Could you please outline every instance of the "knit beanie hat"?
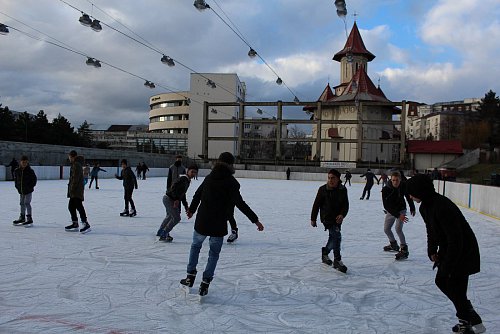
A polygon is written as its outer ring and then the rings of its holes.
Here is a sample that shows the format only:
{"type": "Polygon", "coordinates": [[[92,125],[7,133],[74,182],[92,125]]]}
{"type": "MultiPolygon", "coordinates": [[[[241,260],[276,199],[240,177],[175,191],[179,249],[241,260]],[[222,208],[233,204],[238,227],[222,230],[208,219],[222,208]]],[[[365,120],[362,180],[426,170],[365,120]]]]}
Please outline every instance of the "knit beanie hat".
{"type": "Polygon", "coordinates": [[[435,191],[434,185],[431,179],[427,175],[423,174],[417,174],[409,179],[406,185],[408,194],[421,200],[423,200],[430,197],[435,191]]]}

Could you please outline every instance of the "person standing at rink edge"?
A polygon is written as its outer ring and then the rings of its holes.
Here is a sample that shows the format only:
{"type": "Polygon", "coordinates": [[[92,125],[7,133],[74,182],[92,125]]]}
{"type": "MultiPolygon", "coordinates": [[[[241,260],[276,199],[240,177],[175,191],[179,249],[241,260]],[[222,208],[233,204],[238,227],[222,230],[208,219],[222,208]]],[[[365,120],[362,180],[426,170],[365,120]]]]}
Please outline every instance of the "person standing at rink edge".
{"type": "Polygon", "coordinates": [[[435,280],[437,286],[454,305],[459,323],[452,328],[454,333],[476,334],[485,332],[486,330],[481,318],[474,309],[467,295],[469,276],[480,272],[480,255],[478,243],[474,233],[459,208],[448,198],[436,192],[432,181],[427,175],[419,174],[407,180],[407,192],[415,202],[420,203],[419,211],[425,223],[427,234],[427,253],[429,258],[434,264],[433,268],[438,268],[435,280]]]}
{"type": "Polygon", "coordinates": [[[32,195],[37,182],[37,177],[35,173],[29,164],[27,156],[23,155],[20,160],[20,165],[15,171],[14,176],[15,174],[15,186],[20,196],[20,215],[18,219],[13,221],[13,225],[20,226],[31,227],[33,223],[32,216],[32,209],[31,205],[32,195]]]}
{"type": "Polygon", "coordinates": [[[121,164],[122,170],[120,174],[121,175],[115,174],[115,178],[120,179],[118,180],[123,180],[124,194],[124,198],[125,206],[124,211],[120,213],[120,216],[126,216],[133,217],[137,215],[135,204],[132,197],[134,189],[138,189],[137,179],[134,173],[128,164],[127,159],[121,159],[121,164]],[[129,204],[131,209],[129,212],[129,204]]]}

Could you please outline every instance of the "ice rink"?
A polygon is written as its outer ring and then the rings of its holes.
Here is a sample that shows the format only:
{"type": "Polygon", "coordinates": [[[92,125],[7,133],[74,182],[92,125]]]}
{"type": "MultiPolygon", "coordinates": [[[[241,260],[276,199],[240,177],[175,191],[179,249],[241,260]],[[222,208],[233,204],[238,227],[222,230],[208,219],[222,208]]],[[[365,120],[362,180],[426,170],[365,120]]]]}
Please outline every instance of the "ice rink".
{"type": "MultiPolygon", "coordinates": [[[[216,272],[207,297],[200,303],[195,295],[187,295],[179,288],[179,280],[185,276],[194,220],[182,215],[182,221],[172,232],[175,241],[169,244],[157,242],[155,234],[165,214],[162,199],[166,183],[165,177],[139,181],[139,189],[133,193],[139,216],[132,218],[118,216],[124,207],[122,182],[117,180],[100,180],[100,190],[86,189],[84,204],[93,230],[88,234],[72,233],[63,230],[70,220],[67,209],[66,180],[39,181],[33,196],[33,216],[35,223],[32,228],[13,226],[12,221],[19,216],[18,194],[12,182],[0,182],[0,203],[3,220],[0,226],[0,333],[342,333],[449,333],[456,322],[453,306],[435,286],[432,264],[427,258],[425,228],[420,215],[412,217],[404,229],[409,246],[409,260],[396,262],[393,253],[384,253],[381,248],[389,242],[383,231],[384,216],[379,185],[374,187],[369,201],[359,199],[363,184],[354,184],[348,188],[351,207],[342,229],[342,254],[349,271],[345,275],[321,264],[321,248],[326,243],[327,234],[322,227],[310,227],[310,212],[317,189],[323,182],[240,179],[242,196],[257,214],[266,229],[261,233],[236,209],[236,216],[239,226],[239,239],[233,244],[224,244],[216,272]]],[[[489,334],[500,333],[500,221],[462,208],[477,237],[481,253],[481,272],[470,277],[469,298],[482,318],[489,334]]],[[[207,242],[201,252],[198,272],[202,271],[207,259],[207,242]]],[[[193,180],[188,193],[188,201],[203,179],[193,180]]]]}

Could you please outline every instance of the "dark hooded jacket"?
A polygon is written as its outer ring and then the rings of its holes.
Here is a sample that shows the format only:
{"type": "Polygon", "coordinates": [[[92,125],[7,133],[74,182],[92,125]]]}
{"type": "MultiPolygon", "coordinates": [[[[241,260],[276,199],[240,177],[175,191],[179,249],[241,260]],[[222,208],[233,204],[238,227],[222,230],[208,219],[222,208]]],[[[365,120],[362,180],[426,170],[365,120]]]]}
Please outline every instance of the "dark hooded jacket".
{"type": "Polygon", "coordinates": [[[167,180],[167,191],[171,188],[172,184],[179,179],[180,176],[186,174],[186,168],[182,165],[182,161],[175,161],[169,168],[169,170],[167,180]]]}
{"type": "Polygon", "coordinates": [[[24,168],[24,169],[20,167],[15,170],[15,186],[18,191],[19,195],[25,195],[29,194],[33,192],[37,182],[37,178],[35,173],[29,164],[24,168]]]}
{"type": "Polygon", "coordinates": [[[120,176],[116,175],[116,179],[123,180],[123,187],[126,189],[130,190],[137,189],[138,186],[136,177],[134,173],[131,168],[128,165],[126,168],[121,170],[120,176]]]}
{"type": "Polygon", "coordinates": [[[188,209],[188,206],[186,197],[186,193],[190,185],[190,180],[188,176],[186,175],[180,175],[167,190],[166,195],[174,201],[179,200],[180,200],[186,209],[188,209]]]}
{"type": "Polygon", "coordinates": [[[387,184],[387,186],[382,188],[382,195],[383,205],[386,211],[395,217],[399,217],[401,211],[406,209],[405,197],[409,205],[411,213],[415,211],[415,206],[413,201],[407,193],[406,187],[406,182],[401,181],[398,188],[394,188],[390,180],[387,184]]]}
{"type": "Polygon", "coordinates": [[[232,166],[225,163],[219,162],[214,167],[212,171],[204,180],[195,193],[188,211],[194,214],[199,206],[194,229],[199,233],[206,236],[222,237],[228,234],[227,221],[231,216],[235,206],[254,223],[258,222],[258,217],[245,202],[240,193],[240,186],[237,180],[234,178],[232,166]]]}
{"type": "Polygon", "coordinates": [[[71,164],[70,171],[70,175],[68,184],[68,188],[67,197],[70,198],[76,198],[84,200],[84,187],[83,168],[84,158],[81,156],[76,156],[75,161],[71,164]]]}
{"type": "Polygon", "coordinates": [[[318,214],[318,210],[320,213],[320,218],[326,229],[330,228],[336,224],[336,217],[341,214],[345,217],[349,210],[349,204],[347,190],[340,182],[336,188],[329,188],[327,184],[324,185],[319,188],[315,199],[311,213],[311,220],[316,221],[318,214]]]}
{"type": "Polygon", "coordinates": [[[439,272],[443,275],[470,275],[480,272],[480,256],[478,244],[475,236],[470,226],[457,206],[448,198],[435,192],[432,180],[426,175],[420,174],[410,178],[407,182],[407,189],[409,194],[421,200],[421,204],[419,210],[426,224],[427,236],[427,250],[429,258],[434,254],[438,254],[439,262],[439,272]]]}

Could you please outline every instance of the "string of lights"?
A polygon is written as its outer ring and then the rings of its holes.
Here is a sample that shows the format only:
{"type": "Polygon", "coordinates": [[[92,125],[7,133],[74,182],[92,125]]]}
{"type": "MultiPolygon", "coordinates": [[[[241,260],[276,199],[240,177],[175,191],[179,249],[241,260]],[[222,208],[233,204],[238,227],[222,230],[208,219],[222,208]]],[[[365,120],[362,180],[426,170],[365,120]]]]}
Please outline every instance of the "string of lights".
{"type": "MultiPolygon", "coordinates": [[[[248,56],[252,58],[258,57],[273,73],[277,77],[276,82],[279,85],[284,85],[290,92],[294,97],[294,102],[299,103],[300,101],[296,95],[292,90],[282,79],[278,74],[270,65],[251,45],[244,37],[234,23],[229,18],[225,13],[225,12],[221,10],[228,18],[228,19],[234,26],[234,28],[220,15],[211,7],[207,4],[205,0],[195,0],[194,5],[198,10],[202,11],[206,9],[210,9],[236,36],[245,44],[249,47],[248,56]]],[[[221,8],[219,4],[214,1],[219,8],[221,8]]]]}

